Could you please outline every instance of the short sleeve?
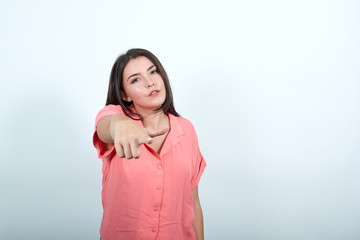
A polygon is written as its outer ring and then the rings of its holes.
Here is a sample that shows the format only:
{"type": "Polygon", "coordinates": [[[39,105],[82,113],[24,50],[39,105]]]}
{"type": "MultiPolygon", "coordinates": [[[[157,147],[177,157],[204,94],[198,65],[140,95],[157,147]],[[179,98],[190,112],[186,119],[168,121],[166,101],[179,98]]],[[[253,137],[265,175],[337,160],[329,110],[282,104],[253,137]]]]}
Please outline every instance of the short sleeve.
{"type": "Polygon", "coordinates": [[[193,176],[191,186],[193,190],[197,185],[198,185],[203,172],[204,172],[206,165],[206,163],[204,159],[199,150],[198,155],[198,157],[196,161],[196,166],[195,171],[193,176]]]}
{"type": "Polygon", "coordinates": [[[191,183],[191,188],[194,189],[199,183],[201,177],[205,169],[206,165],[206,163],[200,151],[200,150],[197,137],[194,129],[194,139],[195,137],[194,143],[195,141],[194,147],[196,147],[196,150],[195,167],[191,183]]]}
{"type": "Polygon", "coordinates": [[[93,139],[93,144],[96,149],[98,153],[98,158],[102,159],[108,156],[115,150],[113,145],[109,150],[108,148],[108,144],[105,143],[98,137],[97,132],[97,126],[100,120],[104,117],[117,114],[124,114],[123,110],[122,110],[121,106],[115,105],[106,105],[97,115],[95,121],[93,139]]]}

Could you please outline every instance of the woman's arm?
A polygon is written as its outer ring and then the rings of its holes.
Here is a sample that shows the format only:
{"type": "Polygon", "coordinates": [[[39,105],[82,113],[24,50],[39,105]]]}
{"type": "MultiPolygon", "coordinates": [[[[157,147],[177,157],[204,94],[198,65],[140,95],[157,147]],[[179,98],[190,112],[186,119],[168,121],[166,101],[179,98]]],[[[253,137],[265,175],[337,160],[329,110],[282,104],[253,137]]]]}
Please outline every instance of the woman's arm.
{"type": "Polygon", "coordinates": [[[127,117],[121,114],[115,114],[117,115],[112,115],[104,117],[100,120],[97,126],[97,133],[100,139],[105,143],[112,143],[115,141],[113,140],[115,133],[115,126],[118,124],[122,124],[126,125],[127,121],[130,121],[127,117]]]}
{"type": "Polygon", "coordinates": [[[97,134],[100,139],[105,143],[109,144],[113,143],[116,151],[120,158],[125,157],[129,159],[134,158],[140,158],[140,145],[146,143],[151,143],[151,137],[155,137],[164,134],[168,129],[161,129],[157,131],[150,131],[147,129],[139,126],[131,120],[125,116],[121,114],[117,114],[115,115],[107,116],[102,118],[99,122],[97,126],[97,134]]]}
{"type": "Polygon", "coordinates": [[[204,232],[203,215],[200,203],[198,192],[198,186],[193,189],[192,193],[194,205],[194,211],[195,217],[194,221],[192,225],[194,229],[196,235],[196,239],[199,240],[203,240],[204,238],[204,232]]]}

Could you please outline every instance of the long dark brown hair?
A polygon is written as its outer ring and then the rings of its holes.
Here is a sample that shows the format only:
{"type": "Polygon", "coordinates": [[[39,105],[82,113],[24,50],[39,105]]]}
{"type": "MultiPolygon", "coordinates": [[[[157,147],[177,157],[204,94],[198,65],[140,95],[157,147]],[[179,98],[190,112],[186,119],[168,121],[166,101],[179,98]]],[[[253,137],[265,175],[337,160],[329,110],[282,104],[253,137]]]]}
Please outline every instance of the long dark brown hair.
{"type": "Polygon", "coordinates": [[[130,108],[132,102],[125,101],[121,98],[121,94],[124,90],[123,83],[123,72],[125,67],[130,60],[138,57],[143,56],[147,58],[155,65],[157,70],[161,76],[163,80],[166,91],[166,97],[164,103],[156,110],[161,110],[165,113],[170,113],[176,116],[180,116],[176,111],[174,107],[173,98],[172,92],[167,74],[165,70],[160,62],[154,54],[147,50],[138,48],[128,50],[125,54],[120,55],[115,62],[112,68],[109,83],[106,105],[112,104],[121,106],[125,114],[129,117],[133,119],[137,116],[139,118],[135,120],[140,120],[142,116],[140,116],[130,108]]]}

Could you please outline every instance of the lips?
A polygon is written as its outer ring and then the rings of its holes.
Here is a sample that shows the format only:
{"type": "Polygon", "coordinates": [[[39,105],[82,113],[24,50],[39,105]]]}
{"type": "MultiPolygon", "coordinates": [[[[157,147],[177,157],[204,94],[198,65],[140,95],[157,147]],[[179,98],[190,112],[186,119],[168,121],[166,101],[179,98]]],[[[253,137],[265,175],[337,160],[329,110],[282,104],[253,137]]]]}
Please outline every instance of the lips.
{"type": "Polygon", "coordinates": [[[154,96],[158,95],[160,91],[158,90],[153,90],[153,92],[152,90],[148,96],[154,96]]]}

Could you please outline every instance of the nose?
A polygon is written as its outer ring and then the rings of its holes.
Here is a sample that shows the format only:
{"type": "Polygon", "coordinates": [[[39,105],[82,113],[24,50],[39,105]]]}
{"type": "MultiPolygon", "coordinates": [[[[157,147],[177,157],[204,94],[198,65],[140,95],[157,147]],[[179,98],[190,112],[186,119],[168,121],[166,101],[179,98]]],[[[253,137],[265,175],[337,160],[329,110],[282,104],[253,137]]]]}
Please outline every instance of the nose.
{"type": "Polygon", "coordinates": [[[154,85],[154,81],[150,78],[152,77],[148,77],[148,79],[147,77],[145,83],[147,87],[152,87],[150,86],[154,85]]]}

